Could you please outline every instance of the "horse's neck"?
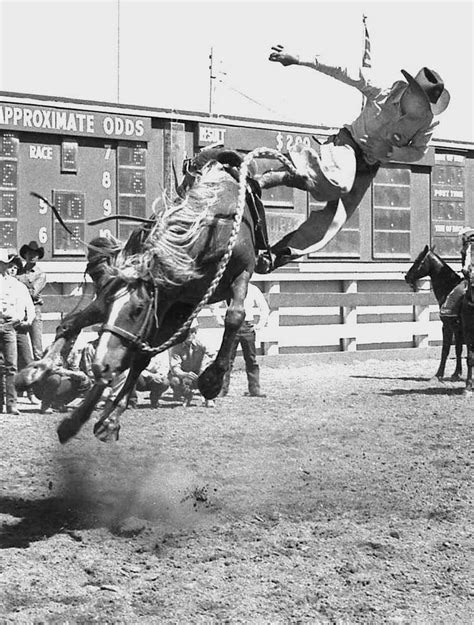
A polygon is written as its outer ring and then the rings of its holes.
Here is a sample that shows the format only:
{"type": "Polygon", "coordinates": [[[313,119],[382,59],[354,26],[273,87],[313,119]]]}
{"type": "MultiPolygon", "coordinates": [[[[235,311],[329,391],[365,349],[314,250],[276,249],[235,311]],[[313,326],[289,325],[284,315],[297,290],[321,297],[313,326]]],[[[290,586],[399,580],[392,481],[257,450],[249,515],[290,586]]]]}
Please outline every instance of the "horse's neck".
{"type": "Polygon", "coordinates": [[[430,275],[432,287],[436,298],[438,301],[443,300],[454,287],[461,281],[461,277],[450,267],[439,259],[436,259],[436,262],[431,265],[430,275]]]}

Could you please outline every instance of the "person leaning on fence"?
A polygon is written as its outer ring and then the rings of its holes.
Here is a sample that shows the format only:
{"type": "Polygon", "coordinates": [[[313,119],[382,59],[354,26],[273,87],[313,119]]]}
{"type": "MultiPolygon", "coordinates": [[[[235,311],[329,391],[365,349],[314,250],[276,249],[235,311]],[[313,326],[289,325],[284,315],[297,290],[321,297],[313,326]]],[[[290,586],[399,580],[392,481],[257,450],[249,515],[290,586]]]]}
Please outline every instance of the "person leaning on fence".
{"type": "Polygon", "coordinates": [[[34,307],[26,287],[15,278],[8,273],[10,259],[7,250],[0,249],[0,348],[3,358],[4,391],[7,413],[20,415],[17,405],[17,394],[15,386],[15,376],[17,372],[17,361],[18,357],[16,327],[24,322],[28,323],[34,317],[34,307]]]}
{"type": "Polygon", "coordinates": [[[309,67],[358,89],[365,99],[362,111],[351,124],[347,124],[324,143],[310,147],[300,144],[294,147],[289,156],[295,167],[295,173],[286,169],[266,171],[258,180],[262,189],[283,185],[308,191],[317,202],[327,202],[324,209],[312,212],[307,220],[296,230],[286,235],[272,247],[273,263],[268,263],[264,255],[260,257],[256,272],[266,273],[295,259],[321,249],[333,238],[356,209],[381,165],[390,162],[412,163],[420,160],[425,153],[437,122],[433,123],[433,117],[443,112],[451,99],[441,77],[434,70],[424,67],[414,77],[404,70],[400,70],[406,80],[398,80],[388,89],[371,84],[361,68],[354,76],[348,68],[328,64],[319,55],[306,60],[278,45],[273,48],[268,60],[287,66],[294,65],[309,67]]]}
{"type": "Polygon", "coordinates": [[[42,311],[43,301],[41,297],[41,293],[45,287],[47,280],[46,275],[38,266],[36,262],[44,257],[44,248],[39,246],[36,241],[30,241],[29,243],[22,246],[19,251],[20,256],[25,260],[25,264],[17,278],[26,285],[32,298],[35,308],[35,318],[29,329],[29,333],[32,346],[34,360],[40,360],[43,354],[42,339],[43,328],[42,315],[42,311]]]}
{"type": "Polygon", "coordinates": [[[474,228],[467,227],[459,232],[461,239],[461,259],[463,280],[447,295],[446,299],[440,308],[440,317],[458,317],[461,310],[462,300],[468,286],[468,282],[471,278],[472,264],[472,245],[474,242],[474,228]]]}
{"type": "MultiPolygon", "coordinates": [[[[181,402],[186,406],[190,406],[192,399],[194,390],[197,389],[197,383],[199,375],[210,364],[214,358],[214,354],[197,336],[198,324],[195,319],[190,328],[186,339],[181,343],[174,346],[170,349],[170,363],[169,382],[173,392],[174,399],[181,402]]],[[[202,400],[207,407],[212,407],[215,405],[213,400],[202,400]]]]}
{"type": "MultiPolygon", "coordinates": [[[[230,359],[230,367],[227,373],[225,374],[220,396],[227,396],[230,383],[230,378],[238,347],[240,344],[244,358],[248,387],[248,391],[244,394],[254,397],[265,397],[261,390],[260,383],[260,368],[257,360],[256,337],[256,332],[265,327],[268,321],[270,310],[266,300],[259,288],[254,283],[249,283],[247,295],[244,302],[245,317],[241,327],[238,332],[232,348],[230,359]],[[255,313],[259,318],[258,323],[254,323],[255,313]]],[[[217,320],[220,325],[224,325],[224,310],[218,306],[213,306],[212,309],[217,320]]]]}

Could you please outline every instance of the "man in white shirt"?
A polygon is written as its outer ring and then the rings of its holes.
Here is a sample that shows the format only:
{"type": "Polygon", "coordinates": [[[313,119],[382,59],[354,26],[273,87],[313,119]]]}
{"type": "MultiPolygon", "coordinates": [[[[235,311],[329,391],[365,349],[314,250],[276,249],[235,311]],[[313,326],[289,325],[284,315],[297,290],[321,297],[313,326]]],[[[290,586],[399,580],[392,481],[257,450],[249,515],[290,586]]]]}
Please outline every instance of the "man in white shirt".
{"type": "Polygon", "coordinates": [[[350,124],[345,125],[325,143],[309,147],[299,144],[289,154],[296,170],[291,172],[286,169],[266,172],[259,178],[260,188],[265,189],[281,185],[307,190],[316,201],[327,202],[324,209],[312,212],[308,219],[295,231],[288,234],[271,248],[276,256],[272,265],[262,255],[256,269],[260,273],[266,273],[292,260],[321,249],[333,238],[356,209],[376,174],[381,164],[395,161],[409,163],[419,161],[425,153],[437,122],[433,122],[433,117],[443,112],[451,99],[440,76],[434,70],[424,67],[414,77],[404,70],[400,70],[407,82],[398,79],[389,89],[373,85],[361,70],[353,74],[349,68],[329,64],[318,55],[306,60],[278,45],[273,47],[268,60],[287,66],[294,65],[312,68],[359,90],[365,98],[364,105],[358,117],[350,124]]]}
{"type": "MultiPolygon", "coordinates": [[[[266,326],[269,316],[270,310],[265,298],[259,288],[254,283],[249,283],[248,288],[247,295],[244,301],[245,319],[238,333],[232,349],[230,360],[230,367],[224,378],[222,389],[220,395],[225,397],[228,393],[231,373],[239,344],[240,344],[245,363],[248,386],[248,391],[244,394],[254,397],[265,397],[260,388],[260,369],[257,360],[256,337],[256,332],[266,326]],[[255,313],[260,318],[255,325],[255,313]]],[[[214,314],[219,324],[224,325],[225,310],[217,306],[212,308],[214,314]]]]}
{"type": "Polygon", "coordinates": [[[0,248],[0,350],[3,356],[3,366],[5,381],[5,395],[7,413],[19,415],[20,413],[17,407],[17,394],[14,381],[17,370],[17,340],[15,327],[25,322],[31,324],[35,314],[33,302],[26,286],[7,273],[10,260],[8,250],[0,248]]]}

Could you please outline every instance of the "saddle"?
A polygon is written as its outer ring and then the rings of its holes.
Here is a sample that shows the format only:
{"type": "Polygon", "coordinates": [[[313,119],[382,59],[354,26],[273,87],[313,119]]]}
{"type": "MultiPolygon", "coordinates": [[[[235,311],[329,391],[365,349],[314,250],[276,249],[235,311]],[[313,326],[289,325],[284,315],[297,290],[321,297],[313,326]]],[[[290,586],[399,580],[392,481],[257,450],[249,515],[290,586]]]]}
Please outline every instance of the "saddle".
{"type": "MultiPolygon", "coordinates": [[[[214,144],[201,150],[195,157],[184,160],[182,171],[184,179],[177,188],[178,195],[182,198],[192,185],[192,181],[200,174],[204,166],[211,161],[218,161],[234,179],[239,183],[239,169],[244,159],[235,151],[226,149],[221,145],[214,144]]],[[[270,250],[264,205],[261,199],[261,189],[259,184],[252,176],[254,169],[247,179],[246,201],[254,223],[254,230],[256,245],[256,252],[261,251],[266,255],[271,262],[272,257],[270,250]]]]}

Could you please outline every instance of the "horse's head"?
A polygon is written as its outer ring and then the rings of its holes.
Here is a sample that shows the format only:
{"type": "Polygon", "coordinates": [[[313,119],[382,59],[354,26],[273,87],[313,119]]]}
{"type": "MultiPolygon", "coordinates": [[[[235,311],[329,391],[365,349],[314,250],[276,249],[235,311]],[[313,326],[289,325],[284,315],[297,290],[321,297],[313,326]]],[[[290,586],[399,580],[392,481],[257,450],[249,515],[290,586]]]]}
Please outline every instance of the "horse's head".
{"type": "Polygon", "coordinates": [[[93,365],[93,369],[96,380],[111,384],[119,373],[129,368],[134,355],[140,350],[154,330],[156,324],[155,303],[156,293],[152,283],[138,279],[127,281],[117,277],[104,295],[109,311],[107,320],[102,327],[93,365]]]}
{"type": "Polygon", "coordinates": [[[413,291],[417,291],[417,281],[422,278],[428,276],[430,272],[430,262],[433,255],[434,247],[426,245],[415,260],[414,262],[405,275],[405,281],[409,284],[413,291]]]}

